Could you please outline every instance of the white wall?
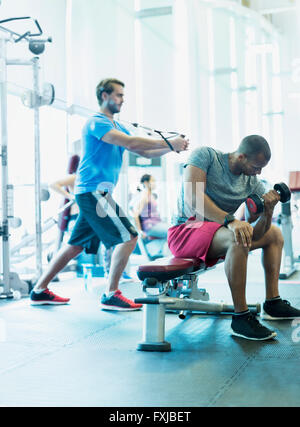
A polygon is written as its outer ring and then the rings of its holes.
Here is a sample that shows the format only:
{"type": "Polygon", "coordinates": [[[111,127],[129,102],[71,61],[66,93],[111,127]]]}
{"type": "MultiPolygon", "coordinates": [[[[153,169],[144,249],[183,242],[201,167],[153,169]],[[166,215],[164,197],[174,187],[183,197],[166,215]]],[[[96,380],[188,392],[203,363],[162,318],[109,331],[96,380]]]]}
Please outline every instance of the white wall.
{"type": "Polygon", "coordinates": [[[283,161],[285,166],[286,171],[300,170],[300,164],[299,159],[300,155],[299,148],[300,122],[299,123],[300,111],[300,42],[300,2],[298,1],[296,11],[287,12],[274,15],[272,19],[274,24],[283,35],[281,51],[282,55],[282,71],[283,93],[284,119],[284,144],[285,148],[283,161]]]}
{"type": "MultiPolygon", "coordinates": [[[[46,81],[50,82],[55,85],[56,91],[56,96],[61,99],[66,99],[65,48],[65,20],[66,0],[3,0],[0,7],[1,19],[16,17],[29,16],[38,20],[43,32],[42,38],[52,37],[53,43],[47,43],[45,51],[40,57],[41,65],[41,82],[46,81]]],[[[27,70],[21,70],[18,66],[18,69],[10,69],[8,79],[22,86],[31,87],[31,73],[27,70]]],[[[29,51],[27,43],[20,42],[20,43],[10,45],[8,52],[9,57],[16,58],[30,58],[34,55],[29,51]]],[[[12,30],[18,32],[25,31],[36,31],[36,27],[31,23],[34,21],[24,21],[24,23],[14,22],[7,24],[2,24],[7,26],[12,30]]]]}
{"type": "MultiPolygon", "coordinates": [[[[260,134],[268,140],[273,152],[272,160],[264,172],[264,177],[272,182],[285,179],[287,174],[283,160],[283,154],[286,148],[282,124],[285,119],[283,112],[282,82],[280,80],[280,60],[284,37],[277,29],[257,13],[239,5],[222,1],[207,2],[174,0],[175,20],[183,25],[183,35],[186,39],[181,49],[176,51],[176,63],[182,72],[177,71],[176,85],[180,85],[180,74],[189,80],[189,88],[185,87],[185,102],[176,101],[176,114],[178,118],[186,113],[191,118],[185,120],[191,139],[193,148],[202,145],[209,145],[226,152],[235,150],[243,137],[250,134],[260,134]],[[184,46],[187,51],[183,61],[184,46]]],[[[182,38],[182,32],[177,38],[182,38]]]]}
{"type": "Polygon", "coordinates": [[[135,89],[134,40],[134,0],[110,1],[100,0],[72,0],[72,9],[71,51],[68,77],[71,81],[73,91],[70,95],[71,103],[98,110],[98,106],[95,94],[95,89],[98,83],[104,78],[115,77],[125,82],[127,95],[123,109],[123,116],[133,117],[135,112],[135,89]]]}

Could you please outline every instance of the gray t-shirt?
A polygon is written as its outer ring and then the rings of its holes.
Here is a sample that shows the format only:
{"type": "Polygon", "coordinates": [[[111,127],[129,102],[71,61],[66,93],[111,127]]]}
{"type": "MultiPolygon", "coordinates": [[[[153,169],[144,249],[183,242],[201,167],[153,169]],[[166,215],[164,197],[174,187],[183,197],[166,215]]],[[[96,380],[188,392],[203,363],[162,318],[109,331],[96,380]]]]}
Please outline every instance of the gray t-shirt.
{"type": "MultiPolygon", "coordinates": [[[[189,157],[187,163],[184,167],[191,165],[199,168],[206,173],[206,189],[205,194],[221,209],[233,215],[243,202],[245,202],[249,195],[254,193],[261,196],[265,193],[265,188],[262,182],[255,176],[247,176],[243,174],[235,175],[229,170],[229,153],[223,153],[210,147],[201,147],[193,151],[189,157]]],[[[177,204],[177,211],[173,218],[173,224],[176,225],[186,222],[191,217],[195,215],[195,212],[188,208],[184,201],[184,196],[187,191],[191,191],[192,186],[188,183],[182,183],[181,189],[177,204]]],[[[204,207],[197,203],[196,209],[198,213],[204,207]]],[[[203,184],[199,183],[199,193],[201,196],[201,188],[203,193],[203,184]]]]}

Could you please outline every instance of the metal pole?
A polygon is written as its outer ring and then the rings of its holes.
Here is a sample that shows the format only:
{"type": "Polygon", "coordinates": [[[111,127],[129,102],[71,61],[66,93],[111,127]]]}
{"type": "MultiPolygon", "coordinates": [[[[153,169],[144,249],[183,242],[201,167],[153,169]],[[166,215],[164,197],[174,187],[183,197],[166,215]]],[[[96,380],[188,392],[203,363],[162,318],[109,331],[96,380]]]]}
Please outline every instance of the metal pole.
{"type": "MultiPolygon", "coordinates": [[[[35,158],[35,204],[36,236],[36,268],[38,278],[42,275],[42,235],[41,212],[41,191],[40,168],[40,130],[39,109],[39,105],[37,101],[34,110],[34,136],[35,158]]],[[[33,89],[37,100],[39,96],[39,57],[35,57],[32,59],[33,65],[33,89]]]]}
{"type": "Polygon", "coordinates": [[[9,235],[8,212],[8,199],[7,195],[8,189],[8,177],[7,154],[7,82],[6,43],[6,39],[0,39],[0,80],[1,114],[1,140],[2,184],[2,222],[1,226],[2,248],[2,259],[3,281],[3,294],[9,296],[11,292],[10,287],[9,256],[10,258],[9,249],[9,235]]]}

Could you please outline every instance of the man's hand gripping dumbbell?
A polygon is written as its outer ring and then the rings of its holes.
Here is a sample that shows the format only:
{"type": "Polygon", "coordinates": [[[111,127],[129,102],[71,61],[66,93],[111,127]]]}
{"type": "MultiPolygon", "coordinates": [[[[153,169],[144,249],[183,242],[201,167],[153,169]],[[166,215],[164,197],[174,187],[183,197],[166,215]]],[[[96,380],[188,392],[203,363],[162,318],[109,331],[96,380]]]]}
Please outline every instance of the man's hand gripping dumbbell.
{"type": "Polygon", "coordinates": [[[250,195],[247,200],[246,203],[249,211],[254,214],[259,214],[265,211],[269,211],[273,210],[278,201],[285,203],[289,201],[291,197],[291,193],[289,187],[284,183],[275,184],[274,189],[265,194],[262,198],[255,194],[250,195]]]}

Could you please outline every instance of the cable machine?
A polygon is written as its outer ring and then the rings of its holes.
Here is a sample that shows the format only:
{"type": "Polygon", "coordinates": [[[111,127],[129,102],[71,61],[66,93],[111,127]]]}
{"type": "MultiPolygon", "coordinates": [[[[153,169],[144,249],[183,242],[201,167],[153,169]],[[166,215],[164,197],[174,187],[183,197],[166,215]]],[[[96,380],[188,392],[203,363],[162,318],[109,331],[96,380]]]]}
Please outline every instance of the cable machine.
{"type": "Polygon", "coordinates": [[[40,92],[39,73],[39,56],[44,52],[46,43],[52,42],[52,38],[43,39],[39,38],[43,33],[38,21],[30,17],[17,17],[15,18],[10,18],[0,21],[0,32],[4,33],[0,38],[0,106],[1,112],[0,116],[1,124],[1,170],[2,180],[1,184],[2,188],[2,216],[0,226],[0,236],[2,240],[1,250],[2,254],[1,258],[2,264],[0,280],[0,298],[13,298],[17,291],[26,295],[29,291],[29,284],[21,280],[17,274],[10,271],[10,259],[9,234],[10,220],[14,218],[13,211],[13,187],[8,181],[8,142],[7,119],[7,70],[9,66],[23,66],[32,68],[33,80],[33,89],[25,91],[21,98],[24,105],[34,110],[34,142],[35,164],[35,220],[36,224],[35,233],[36,265],[36,272],[38,276],[42,274],[42,236],[41,203],[43,196],[40,179],[40,138],[39,115],[39,108],[44,105],[50,105],[54,102],[55,94],[53,84],[45,83],[41,94],[40,92]],[[35,55],[31,60],[13,59],[7,59],[7,43],[27,43],[29,50],[35,55]],[[20,34],[2,25],[19,20],[25,21],[32,20],[37,28],[35,34],[27,30],[24,34],[20,34]]]}

